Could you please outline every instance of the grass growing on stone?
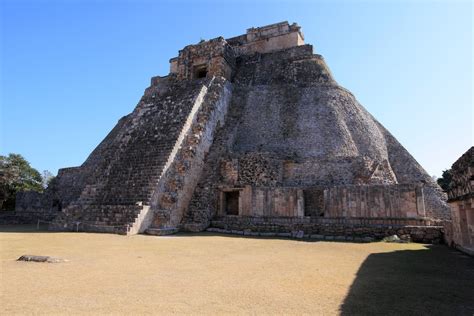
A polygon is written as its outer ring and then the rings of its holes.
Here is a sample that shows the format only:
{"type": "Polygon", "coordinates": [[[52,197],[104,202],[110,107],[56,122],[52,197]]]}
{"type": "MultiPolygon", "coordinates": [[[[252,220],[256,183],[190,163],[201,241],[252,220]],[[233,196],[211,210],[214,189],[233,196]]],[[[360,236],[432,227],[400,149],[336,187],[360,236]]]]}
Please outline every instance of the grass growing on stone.
{"type": "Polygon", "coordinates": [[[158,237],[138,235],[129,237],[105,234],[37,232],[33,227],[3,226],[0,230],[1,289],[0,313],[4,315],[19,314],[223,314],[270,314],[355,315],[379,314],[406,315],[472,315],[474,311],[474,259],[442,246],[430,246],[417,244],[310,242],[285,239],[249,238],[209,234],[181,235],[158,237]],[[15,262],[23,254],[43,255],[63,258],[70,261],[61,263],[15,262]]]}

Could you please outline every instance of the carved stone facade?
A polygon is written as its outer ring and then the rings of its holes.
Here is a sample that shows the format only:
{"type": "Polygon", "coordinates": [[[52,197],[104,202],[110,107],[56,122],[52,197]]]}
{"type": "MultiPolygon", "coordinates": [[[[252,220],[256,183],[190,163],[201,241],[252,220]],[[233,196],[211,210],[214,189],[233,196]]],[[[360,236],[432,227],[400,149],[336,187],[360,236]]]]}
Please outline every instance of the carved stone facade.
{"type": "Polygon", "coordinates": [[[189,45],[179,52],[179,56],[170,60],[170,73],[176,75],[179,80],[190,80],[215,76],[219,77],[223,77],[230,81],[232,72],[235,67],[235,55],[231,46],[226,42],[224,38],[220,37],[209,41],[205,41],[196,45],[189,45]]]}
{"type": "Polygon", "coordinates": [[[391,221],[398,219],[402,230],[411,220],[438,229],[437,219],[450,217],[443,194],[431,178],[389,132],[362,107],[351,93],[337,84],[322,56],[314,54],[312,45],[306,45],[299,26],[284,22],[248,30],[246,34],[228,39],[220,37],[184,47],[176,58],[170,59],[170,75],[163,77],[154,77],[134,111],[120,120],[117,125],[80,167],[61,170],[56,185],[50,188],[42,205],[52,205],[52,196],[61,203],[61,211],[50,227],[59,230],[85,230],[127,233],[145,232],[159,235],[179,231],[202,231],[220,223],[233,223],[241,228],[249,222],[248,229],[268,227],[283,221],[286,225],[275,225],[285,234],[303,225],[308,232],[324,219],[327,223],[352,224],[355,219],[364,220],[357,225],[377,225],[377,230],[390,233],[391,221]]]}

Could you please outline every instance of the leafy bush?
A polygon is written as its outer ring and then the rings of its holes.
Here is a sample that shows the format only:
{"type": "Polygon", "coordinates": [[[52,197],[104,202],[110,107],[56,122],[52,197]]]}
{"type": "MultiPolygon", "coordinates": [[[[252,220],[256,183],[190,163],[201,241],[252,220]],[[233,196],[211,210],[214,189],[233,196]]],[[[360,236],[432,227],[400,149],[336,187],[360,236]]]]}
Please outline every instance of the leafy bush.
{"type": "Polygon", "coordinates": [[[14,209],[16,193],[20,191],[29,191],[29,190],[41,192],[43,191],[42,180],[41,174],[35,169],[31,167],[28,161],[24,159],[21,155],[11,153],[7,156],[0,155],[0,209],[5,210],[9,210],[14,209]]]}

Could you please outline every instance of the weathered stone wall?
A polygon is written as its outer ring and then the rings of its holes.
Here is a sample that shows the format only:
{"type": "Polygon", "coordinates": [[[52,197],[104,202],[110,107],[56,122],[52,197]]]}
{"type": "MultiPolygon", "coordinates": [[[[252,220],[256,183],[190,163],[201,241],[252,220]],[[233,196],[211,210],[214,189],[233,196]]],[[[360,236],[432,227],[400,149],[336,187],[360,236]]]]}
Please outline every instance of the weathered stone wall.
{"type": "Polygon", "coordinates": [[[46,191],[43,193],[31,191],[18,192],[16,196],[15,215],[21,223],[35,223],[39,220],[46,221],[52,221],[59,213],[79,196],[85,184],[84,171],[81,167],[72,167],[60,169],[57,176],[50,184],[46,191]]]}
{"type": "Polygon", "coordinates": [[[474,166],[474,147],[471,147],[468,151],[459,158],[452,166],[450,171],[452,178],[449,191],[448,192],[449,200],[448,200],[451,211],[451,220],[445,223],[446,228],[449,232],[446,237],[447,243],[468,253],[474,256],[474,166]]]}
{"type": "Polygon", "coordinates": [[[239,189],[230,188],[228,189],[223,188],[219,193],[218,215],[226,215],[225,208],[225,195],[229,192],[234,192],[237,190],[239,194],[239,205],[238,216],[256,216],[279,217],[299,217],[304,216],[304,205],[303,190],[295,188],[286,188],[282,187],[272,188],[252,187],[248,185],[239,189]]]}
{"type": "Polygon", "coordinates": [[[59,214],[57,213],[61,211],[60,206],[56,200],[50,207],[46,207],[46,205],[44,205],[43,194],[35,191],[25,191],[21,192],[18,192],[16,196],[15,215],[21,223],[35,223],[39,220],[46,221],[51,221],[59,214]]]}
{"type": "Polygon", "coordinates": [[[451,210],[451,221],[445,223],[449,225],[451,230],[451,234],[447,239],[447,243],[466,251],[474,255],[474,198],[454,201],[449,202],[451,210]]]}
{"type": "Polygon", "coordinates": [[[283,178],[282,182],[286,185],[312,185],[317,184],[321,185],[366,184],[393,184],[397,183],[395,175],[391,169],[387,160],[375,160],[369,157],[365,156],[363,157],[344,157],[328,159],[313,157],[292,159],[290,158],[283,162],[283,178]]]}
{"type": "Polygon", "coordinates": [[[324,191],[324,217],[338,217],[351,218],[356,217],[379,218],[424,218],[425,216],[423,189],[421,185],[413,184],[403,184],[399,185],[366,185],[338,186],[329,188],[324,191]]]}
{"type": "Polygon", "coordinates": [[[227,79],[231,78],[232,71],[235,66],[235,56],[233,50],[222,37],[217,38],[194,45],[187,46],[179,52],[179,56],[175,59],[172,59],[170,68],[172,73],[176,73],[178,80],[189,80],[198,78],[200,69],[204,70],[206,74],[204,76],[210,77],[217,76],[223,77],[227,79]]]}
{"type": "Polygon", "coordinates": [[[49,198],[51,204],[55,200],[60,200],[62,207],[67,207],[70,203],[78,198],[87,182],[88,178],[87,180],[85,173],[85,168],[77,167],[72,167],[68,168],[59,169],[57,177],[53,180],[54,182],[50,185],[51,187],[45,195],[45,198],[49,198]],[[50,196],[47,195],[51,192],[50,196]]]}
{"type": "Polygon", "coordinates": [[[273,51],[284,49],[305,44],[304,43],[304,38],[299,26],[295,24],[289,25],[287,21],[266,26],[247,29],[247,34],[228,39],[227,42],[234,48],[238,55],[257,53],[267,53],[273,51]]]}
{"type": "Polygon", "coordinates": [[[329,187],[320,186],[316,187],[256,187],[248,185],[238,187],[232,186],[220,186],[218,197],[217,215],[222,216],[226,215],[226,195],[233,192],[238,194],[239,201],[238,216],[268,217],[297,217],[308,216],[336,218],[398,218],[402,219],[413,218],[425,218],[423,190],[422,185],[408,184],[396,185],[357,185],[329,187]]]}
{"type": "Polygon", "coordinates": [[[261,27],[248,29],[246,34],[225,40],[224,38],[220,37],[207,41],[203,41],[194,45],[189,45],[179,52],[179,56],[174,58],[170,59],[170,73],[177,75],[180,80],[196,78],[196,69],[200,67],[204,67],[210,76],[221,76],[229,80],[235,68],[235,57],[243,55],[251,55],[257,53],[261,54],[304,45],[304,38],[299,26],[295,23],[290,26],[287,21],[261,27]]]}
{"type": "Polygon", "coordinates": [[[230,216],[217,216],[211,223],[211,228],[207,231],[222,233],[226,233],[251,236],[308,238],[317,239],[348,241],[369,241],[378,240],[388,236],[398,235],[402,240],[427,243],[438,243],[443,242],[443,234],[444,230],[440,223],[436,222],[419,219],[384,219],[362,218],[345,219],[337,218],[293,217],[281,218],[283,217],[252,217],[230,216]]]}
{"type": "Polygon", "coordinates": [[[460,200],[464,199],[468,199],[472,197],[474,193],[474,145],[462,155],[451,167],[450,172],[452,179],[448,193],[448,197],[450,201],[460,200]]]}

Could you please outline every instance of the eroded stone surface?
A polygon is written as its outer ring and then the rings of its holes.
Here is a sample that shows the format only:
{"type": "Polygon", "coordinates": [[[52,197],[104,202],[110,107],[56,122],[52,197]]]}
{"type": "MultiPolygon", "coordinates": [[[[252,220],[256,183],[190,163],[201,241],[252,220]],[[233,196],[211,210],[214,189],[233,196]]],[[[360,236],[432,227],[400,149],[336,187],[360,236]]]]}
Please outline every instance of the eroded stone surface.
{"type": "Polygon", "coordinates": [[[448,200],[452,214],[451,221],[445,221],[445,228],[447,232],[446,237],[447,243],[452,246],[456,247],[469,254],[474,256],[474,147],[471,147],[468,151],[461,156],[452,166],[450,170],[452,178],[448,192],[449,200],[448,200]]]}

